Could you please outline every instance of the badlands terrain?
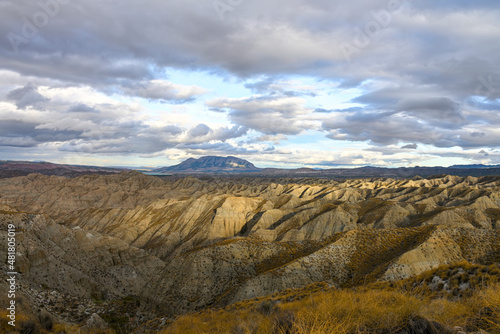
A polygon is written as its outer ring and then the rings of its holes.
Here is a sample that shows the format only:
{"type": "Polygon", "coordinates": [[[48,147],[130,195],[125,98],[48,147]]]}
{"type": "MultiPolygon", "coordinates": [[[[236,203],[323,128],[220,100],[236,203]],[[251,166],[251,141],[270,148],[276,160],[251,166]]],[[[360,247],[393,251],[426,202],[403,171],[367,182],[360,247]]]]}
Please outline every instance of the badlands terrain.
{"type": "MultiPolygon", "coordinates": [[[[299,299],[315,291],[345,291],[378,284],[399,284],[446,266],[452,266],[459,272],[482,273],[492,280],[496,278],[494,267],[500,260],[500,176],[464,177],[443,175],[424,178],[400,179],[381,178],[337,180],[236,177],[154,177],[131,171],[110,175],[85,175],[72,178],[36,174],[0,179],[0,257],[7,258],[7,225],[16,225],[19,310],[39,328],[51,333],[56,326],[94,332],[100,330],[120,333],[174,330],[180,315],[217,309],[227,309],[246,302],[287,295],[299,299]]],[[[433,293],[459,298],[471,293],[475,286],[472,276],[454,285],[444,277],[435,280],[433,293]]],[[[0,294],[6,297],[7,284],[3,281],[0,294]]],[[[239,328],[240,333],[257,332],[239,328]]],[[[2,261],[3,271],[7,272],[7,265],[2,261]]]]}

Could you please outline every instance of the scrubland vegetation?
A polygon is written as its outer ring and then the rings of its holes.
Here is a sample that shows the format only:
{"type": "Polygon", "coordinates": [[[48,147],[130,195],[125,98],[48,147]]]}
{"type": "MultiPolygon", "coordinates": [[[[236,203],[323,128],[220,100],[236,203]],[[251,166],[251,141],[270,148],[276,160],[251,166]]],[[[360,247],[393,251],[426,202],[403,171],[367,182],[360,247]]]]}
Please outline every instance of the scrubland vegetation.
{"type": "MultiPolygon", "coordinates": [[[[244,334],[248,333],[297,334],[312,334],[335,333],[346,334],[461,333],[500,333],[500,264],[484,265],[474,265],[464,261],[453,265],[442,266],[414,277],[396,282],[377,282],[352,288],[336,289],[325,283],[316,283],[301,289],[291,289],[268,296],[245,301],[230,305],[222,309],[206,309],[200,312],[183,315],[169,321],[165,325],[159,326],[157,320],[139,327],[136,333],[148,333],[159,332],[163,334],[186,333],[225,333],[244,334]]],[[[0,311],[0,333],[51,333],[70,334],[75,333],[88,334],[92,333],[111,334],[116,332],[111,329],[102,330],[98,332],[73,324],[62,324],[22,307],[16,315],[16,328],[7,324],[6,311],[0,311]]]]}
{"type": "Polygon", "coordinates": [[[298,334],[313,333],[378,333],[383,334],[398,333],[476,333],[481,331],[489,333],[500,333],[500,268],[498,264],[489,266],[473,265],[463,262],[452,266],[443,266],[415,277],[394,283],[386,282],[375,283],[352,289],[333,289],[323,284],[316,284],[304,289],[287,291],[271,296],[243,302],[230,306],[222,310],[211,310],[180,316],[160,333],[166,334],[183,333],[294,333],[298,334]]]}

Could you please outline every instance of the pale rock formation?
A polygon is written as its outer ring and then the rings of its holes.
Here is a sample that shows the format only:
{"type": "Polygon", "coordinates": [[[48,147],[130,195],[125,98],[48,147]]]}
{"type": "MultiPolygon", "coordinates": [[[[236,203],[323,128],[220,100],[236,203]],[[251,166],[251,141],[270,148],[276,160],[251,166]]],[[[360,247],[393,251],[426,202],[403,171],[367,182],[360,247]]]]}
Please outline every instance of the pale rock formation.
{"type": "Polygon", "coordinates": [[[338,287],[351,286],[377,280],[392,280],[412,276],[437,266],[462,260],[486,264],[500,261],[500,177],[466,178],[450,176],[411,180],[389,179],[343,180],[228,178],[198,179],[194,177],[163,179],[131,172],[114,175],[90,175],[73,178],[35,175],[0,180],[0,257],[6,257],[6,224],[13,223],[19,230],[16,237],[19,243],[16,268],[21,274],[23,282],[32,287],[44,286],[69,296],[105,298],[120,298],[131,295],[138,296],[150,310],[157,310],[170,316],[214,305],[223,306],[233,302],[321,282],[338,287]]]}

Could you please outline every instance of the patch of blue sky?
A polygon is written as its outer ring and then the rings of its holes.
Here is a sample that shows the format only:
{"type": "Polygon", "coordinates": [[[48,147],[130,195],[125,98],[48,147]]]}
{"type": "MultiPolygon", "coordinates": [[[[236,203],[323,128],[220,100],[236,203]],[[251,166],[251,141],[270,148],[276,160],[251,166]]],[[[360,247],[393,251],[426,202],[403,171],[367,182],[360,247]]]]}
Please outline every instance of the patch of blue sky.
{"type": "Polygon", "coordinates": [[[167,68],[165,72],[167,80],[175,84],[188,85],[186,86],[195,85],[206,89],[209,91],[201,97],[202,99],[223,98],[237,98],[251,95],[250,89],[246,88],[241,80],[232,76],[222,76],[215,73],[211,73],[204,71],[191,71],[171,68],[167,68]]]}

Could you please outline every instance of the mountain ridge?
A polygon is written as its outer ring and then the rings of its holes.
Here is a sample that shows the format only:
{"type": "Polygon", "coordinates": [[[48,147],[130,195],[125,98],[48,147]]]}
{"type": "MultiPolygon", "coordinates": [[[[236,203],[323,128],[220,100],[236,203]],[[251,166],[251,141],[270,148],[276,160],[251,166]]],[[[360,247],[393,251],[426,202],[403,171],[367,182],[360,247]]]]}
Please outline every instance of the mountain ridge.
{"type": "Polygon", "coordinates": [[[440,177],[444,175],[451,175],[463,177],[470,176],[475,177],[500,175],[500,165],[483,165],[479,164],[465,165],[455,165],[447,167],[436,166],[432,167],[403,167],[393,168],[368,166],[353,168],[339,168],[319,169],[303,167],[293,169],[279,168],[259,168],[247,160],[232,156],[223,157],[217,156],[206,156],[197,159],[190,158],[176,165],[156,168],[152,167],[125,168],[59,164],[41,161],[0,161],[0,179],[23,176],[33,173],[70,177],[71,178],[91,174],[114,174],[124,171],[136,170],[143,173],[157,176],[180,175],[223,175],[234,176],[243,175],[255,177],[289,177],[293,178],[302,177],[309,177],[330,179],[367,178],[385,178],[440,177]]]}
{"type": "Polygon", "coordinates": [[[430,167],[403,167],[391,168],[371,166],[366,166],[354,168],[343,168],[315,169],[305,166],[293,169],[279,168],[259,168],[249,161],[239,158],[231,156],[226,157],[212,156],[207,156],[196,159],[190,158],[174,166],[162,167],[153,170],[152,172],[162,174],[234,174],[243,173],[253,176],[276,177],[276,176],[295,177],[347,178],[371,178],[375,177],[392,178],[409,178],[417,176],[423,177],[449,175],[462,176],[472,176],[476,177],[492,175],[500,175],[500,165],[455,165],[447,167],[438,166],[430,167]]]}
{"type": "Polygon", "coordinates": [[[34,173],[45,175],[51,175],[71,177],[75,177],[88,174],[115,174],[128,170],[119,168],[81,165],[60,164],[43,161],[20,161],[0,160],[0,179],[13,177],[24,176],[34,173]]]}

